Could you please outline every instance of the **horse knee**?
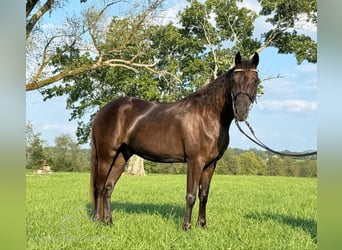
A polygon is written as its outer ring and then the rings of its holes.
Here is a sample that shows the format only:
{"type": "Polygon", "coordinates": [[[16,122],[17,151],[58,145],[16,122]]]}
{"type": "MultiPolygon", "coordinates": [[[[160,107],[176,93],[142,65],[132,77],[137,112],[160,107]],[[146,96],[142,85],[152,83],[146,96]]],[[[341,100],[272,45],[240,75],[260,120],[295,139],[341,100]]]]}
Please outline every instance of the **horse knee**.
{"type": "Polygon", "coordinates": [[[208,193],[206,192],[201,192],[200,191],[199,196],[200,203],[202,203],[206,204],[208,199],[208,193]]]}
{"type": "Polygon", "coordinates": [[[186,203],[190,206],[192,207],[195,203],[196,199],[196,196],[192,194],[187,194],[186,197],[186,203]]]}
{"type": "Polygon", "coordinates": [[[103,191],[103,196],[106,198],[110,198],[113,190],[113,184],[111,183],[107,183],[104,188],[103,191]]]}

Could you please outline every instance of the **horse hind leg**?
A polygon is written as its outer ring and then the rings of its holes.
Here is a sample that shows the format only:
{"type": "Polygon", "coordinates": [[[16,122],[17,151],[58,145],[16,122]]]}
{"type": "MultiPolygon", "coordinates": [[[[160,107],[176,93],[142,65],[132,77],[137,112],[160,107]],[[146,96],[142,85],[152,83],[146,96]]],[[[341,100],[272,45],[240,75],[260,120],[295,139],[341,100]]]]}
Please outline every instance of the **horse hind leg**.
{"type": "Polygon", "coordinates": [[[93,184],[92,182],[93,187],[94,211],[93,217],[93,221],[104,221],[104,209],[103,194],[106,181],[109,172],[112,164],[112,159],[110,158],[105,159],[101,157],[98,157],[97,164],[96,168],[92,174],[93,184]]]}
{"type": "Polygon", "coordinates": [[[103,199],[104,223],[111,226],[112,222],[111,207],[110,208],[111,197],[112,193],[117,182],[124,170],[127,161],[129,157],[125,157],[121,151],[117,156],[113,163],[113,165],[109,173],[104,186],[103,193],[103,199]]]}

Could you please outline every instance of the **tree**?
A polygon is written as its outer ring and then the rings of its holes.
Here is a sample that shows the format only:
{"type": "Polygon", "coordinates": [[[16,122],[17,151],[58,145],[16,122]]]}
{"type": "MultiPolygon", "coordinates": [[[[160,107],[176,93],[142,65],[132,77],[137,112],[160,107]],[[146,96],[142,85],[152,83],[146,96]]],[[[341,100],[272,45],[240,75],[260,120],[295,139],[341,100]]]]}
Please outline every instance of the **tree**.
{"type": "Polygon", "coordinates": [[[34,133],[32,124],[29,120],[26,124],[26,168],[29,169],[37,169],[41,167],[44,159],[45,159],[45,155],[43,149],[43,145],[44,141],[40,138],[42,134],[36,133],[38,134],[34,133]]]}
{"type": "Polygon", "coordinates": [[[193,40],[197,40],[203,49],[196,56],[201,58],[204,63],[205,70],[202,75],[202,80],[201,85],[211,79],[216,78],[220,71],[226,71],[229,67],[233,65],[233,54],[238,50],[243,54],[251,53],[257,50],[260,44],[252,38],[253,23],[257,16],[254,12],[245,8],[239,8],[236,1],[218,1],[208,0],[202,3],[198,1],[187,1],[191,4],[180,14],[180,22],[182,25],[182,31],[193,40]],[[231,46],[224,46],[229,43],[231,46]]]}
{"type": "Polygon", "coordinates": [[[217,173],[222,174],[228,174],[237,175],[240,167],[239,164],[239,159],[237,155],[235,155],[233,150],[231,149],[227,149],[222,158],[217,162],[216,171],[217,173]]]}
{"type": "Polygon", "coordinates": [[[284,167],[283,165],[283,161],[280,157],[276,156],[272,156],[268,159],[267,164],[267,171],[266,171],[268,175],[275,176],[285,176],[284,167]]]}
{"type": "Polygon", "coordinates": [[[214,78],[220,70],[226,70],[228,65],[232,65],[233,54],[238,50],[243,54],[250,55],[255,51],[260,52],[267,47],[273,47],[278,48],[278,53],[294,54],[299,64],[305,60],[315,63],[317,60],[317,44],[308,36],[300,34],[302,28],[303,20],[316,25],[317,23],[317,1],[313,0],[297,1],[275,0],[263,1],[259,0],[262,8],[259,14],[253,11],[238,5],[239,1],[234,0],[224,1],[208,0],[204,2],[190,0],[190,5],[180,14],[180,21],[186,34],[201,41],[205,50],[200,53],[206,63],[210,68],[210,71],[205,71],[211,73],[214,78]],[[269,31],[262,34],[260,38],[253,38],[254,22],[257,17],[263,17],[273,26],[269,31]],[[230,44],[230,47],[224,46],[224,44],[230,44]]]}
{"type": "Polygon", "coordinates": [[[262,9],[259,14],[268,18],[265,20],[274,26],[270,31],[263,34],[264,41],[263,45],[260,49],[270,46],[273,47],[278,48],[278,52],[284,54],[294,54],[299,64],[305,60],[313,63],[317,63],[317,44],[308,36],[299,33],[303,27],[303,23],[311,23],[317,25],[317,1],[313,0],[294,1],[280,0],[257,0],[260,2],[262,9]]]}
{"type": "Polygon", "coordinates": [[[26,124],[26,163],[30,157],[30,154],[29,149],[33,143],[34,137],[33,125],[32,124],[30,121],[27,121],[26,124]]]}
{"type": "Polygon", "coordinates": [[[260,157],[256,156],[253,152],[244,152],[246,153],[242,153],[239,157],[239,166],[240,166],[239,170],[239,174],[250,175],[264,175],[266,170],[266,166],[265,164],[260,157]]]}
{"type": "Polygon", "coordinates": [[[284,169],[286,177],[287,176],[299,176],[299,168],[297,163],[295,159],[291,158],[284,158],[283,161],[284,169]]]}
{"type": "Polygon", "coordinates": [[[63,134],[55,138],[55,152],[53,161],[54,165],[53,164],[52,169],[55,171],[81,171],[82,169],[82,160],[80,153],[80,149],[79,145],[75,142],[73,140],[69,134],[63,134]]]}

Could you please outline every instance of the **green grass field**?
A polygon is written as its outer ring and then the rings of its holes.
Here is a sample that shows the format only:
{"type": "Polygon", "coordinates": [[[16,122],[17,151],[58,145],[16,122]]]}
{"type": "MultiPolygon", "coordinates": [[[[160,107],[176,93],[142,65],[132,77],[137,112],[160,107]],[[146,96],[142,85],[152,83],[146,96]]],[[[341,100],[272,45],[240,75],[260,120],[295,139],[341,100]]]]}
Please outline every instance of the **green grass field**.
{"type": "Polygon", "coordinates": [[[55,173],[42,176],[28,174],[26,178],[27,229],[27,249],[34,249],[221,249],[317,249],[317,179],[278,177],[237,176],[214,175],[211,187],[207,208],[207,229],[201,229],[195,225],[198,211],[198,199],[194,207],[192,229],[189,233],[181,230],[185,201],[185,175],[149,175],[145,177],[122,176],[112,196],[112,206],[113,226],[109,227],[91,222],[91,208],[89,194],[89,173],[55,173]]]}

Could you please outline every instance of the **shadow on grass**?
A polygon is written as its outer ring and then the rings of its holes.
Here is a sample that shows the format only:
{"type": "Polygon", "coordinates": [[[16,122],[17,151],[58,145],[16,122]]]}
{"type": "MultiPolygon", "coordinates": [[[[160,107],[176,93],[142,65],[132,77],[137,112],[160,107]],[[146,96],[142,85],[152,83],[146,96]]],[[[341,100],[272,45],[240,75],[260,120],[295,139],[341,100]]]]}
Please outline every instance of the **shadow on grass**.
{"type": "Polygon", "coordinates": [[[317,223],[315,220],[305,219],[303,218],[286,215],[279,214],[265,213],[253,213],[245,216],[245,218],[252,219],[260,221],[264,221],[271,220],[284,224],[291,226],[293,228],[302,228],[305,232],[309,234],[314,242],[317,243],[317,223]]]}
{"type": "MultiPolygon", "coordinates": [[[[178,223],[180,217],[184,216],[184,208],[180,206],[172,204],[162,204],[142,203],[120,202],[111,202],[111,212],[113,213],[122,212],[130,214],[143,214],[158,215],[164,218],[174,220],[175,223],[178,223]]],[[[93,217],[92,216],[92,207],[89,202],[86,206],[89,218],[93,217]]],[[[112,215],[113,217],[116,215],[112,215]]]]}

